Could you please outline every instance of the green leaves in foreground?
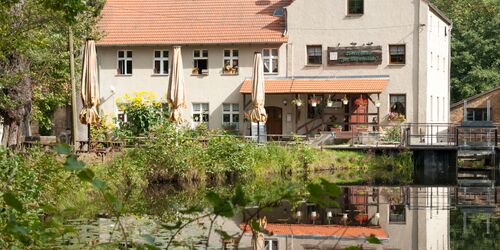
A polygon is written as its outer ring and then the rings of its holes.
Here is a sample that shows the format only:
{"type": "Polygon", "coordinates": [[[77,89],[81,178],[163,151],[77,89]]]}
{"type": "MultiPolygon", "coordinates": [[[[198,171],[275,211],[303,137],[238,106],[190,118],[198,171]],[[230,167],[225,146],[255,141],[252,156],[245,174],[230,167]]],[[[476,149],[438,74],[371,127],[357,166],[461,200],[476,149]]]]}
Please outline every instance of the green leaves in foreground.
{"type": "Polygon", "coordinates": [[[3,196],[4,202],[9,206],[22,213],[24,213],[24,209],[22,204],[11,192],[7,192],[3,194],[3,196]]]}
{"type": "Polygon", "coordinates": [[[336,185],[322,178],[321,178],[319,183],[311,183],[307,185],[307,191],[310,193],[309,202],[317,204],[323,207],[340,206],[336,200],[338,196],[339,197],[341,193],[341,189],[336,185]]]}
{"type": "Polygon", "coordinates": [[[236,208],[239,207],[244,208],[249,202],[245,194],[241,185],[237,185],[234,193],[232,197],[228,198],[223,197],[216,193],[212,191],[207,193],[206,198],[213,207],[213,213],[220,216],[227,217],[232,217],[235,213],[236,208]]]}

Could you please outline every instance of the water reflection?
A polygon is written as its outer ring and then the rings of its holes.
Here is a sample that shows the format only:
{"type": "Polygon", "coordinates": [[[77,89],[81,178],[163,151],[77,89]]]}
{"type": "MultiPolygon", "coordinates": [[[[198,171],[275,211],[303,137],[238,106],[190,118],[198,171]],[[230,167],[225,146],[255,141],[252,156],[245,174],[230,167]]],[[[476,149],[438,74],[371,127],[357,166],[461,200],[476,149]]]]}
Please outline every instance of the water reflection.
{"type": "MultiPolygon", "coordinates": [[[[266,249],[278,250],[291,249],[343,249],[348,246],[361,245],[366,249],[497,249],[500,241],[500,202],[498,198],[500,187],[494,187],[415,186],[387,187],[382,186],[343,186],[338,207],[322,208],[315,204],[301,203],[297,208],[286,202],[271,210],[258,211],[254,208],[248,208],[243,215],[228,220],[218,219],[217,227],[231,234],[242,233],[244,217],[256,213],[267,220],[266,229],[269,233],[261,236],[261,240],[266,249]],[[382,241],[382,245],[377,245],[366,242],[366,237],[373,234],[382,241]]],[[[171,233],[155,224],[155,220],[146,218],[125,218],[124,222],[131,237],[141,242],[141,235],[152,235],[156,246],[165,249],[171,233]]],[[[107,241],[113,231],[114,221],[107,219],[101,219],[96,222],[88,223],[82,228],[88,232],[84,241],[107,241]]],[[[205,248],[207,231],[207,221],[200,221],[186,229],[180,236],[196,248],[205,248]]],[[[223,241],[218,237],[210,237],[210,249],[232,249],[234,244],[231,240],[223,241]]],[[[248,230],[239,245],[241,249],[252,249],[252,233],[248,230]]],[[[183,249],[183,247],[177,246],[169,249],[183,249]]]]}
{"type": "Polygon", "coordinates": [[[323,209],[314,204],[303,204],[295,209],[284,203],[281,207],[259,214],[268,219],[268,230],[274,233],[274,237],[267,237],[268,244],[277,244],[279,249],[342,249],[347,246],[361,244],[368,235],[373,234],[383,241],[383,246],[364,244],[365,249],[468,249],[473,246],[477,249],[497,249],[496,241],[500,242],[500,211],[498,207],[499,202],[496,198],[497,190],[491,187],[469,187],[465,188],[453,187],[387,187],[353,186],[343,188],[343,195],[340,201],[340,207],[323,209]],[[472,219],[476,220],[473,229],[468,223],[472,219]],[[465,234],[479,236],[465,239],[465,234]],[[477,248],[478,244],[486,248],[477,248]],[[460,216],[462,221],[458,220],[460,216]]]}

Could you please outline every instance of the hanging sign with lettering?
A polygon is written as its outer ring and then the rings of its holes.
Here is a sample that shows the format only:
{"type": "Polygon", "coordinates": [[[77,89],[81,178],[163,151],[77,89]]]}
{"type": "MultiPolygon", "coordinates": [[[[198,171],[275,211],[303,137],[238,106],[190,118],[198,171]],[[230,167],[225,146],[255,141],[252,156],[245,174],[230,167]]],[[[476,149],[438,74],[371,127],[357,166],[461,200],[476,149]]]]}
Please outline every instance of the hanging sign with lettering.
{"type": "Polygon", "coordinates": [[[351,47],[328,47],[328,65],[336,66],[340,66],[361,65],[380,65],[382,62],[382,46],[361,46],[357,47],[353,46],[351,47]]]}

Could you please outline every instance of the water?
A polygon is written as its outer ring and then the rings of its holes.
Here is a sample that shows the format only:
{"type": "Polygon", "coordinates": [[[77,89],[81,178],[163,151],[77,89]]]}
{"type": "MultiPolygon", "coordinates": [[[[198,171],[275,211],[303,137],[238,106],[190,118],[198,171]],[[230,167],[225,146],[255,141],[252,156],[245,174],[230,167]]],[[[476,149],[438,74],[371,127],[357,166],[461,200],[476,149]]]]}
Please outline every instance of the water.
{"type": "MultiPolygon", "coordinates": [[[[397,187],[375,186],[342,186],[342,194],[339,198],[339,207],[322,208],[314,204],[302,203],[296,208],[285,202],[271,210],[259,212],[259,218],[266,217],[268,234],[262,236],[262,243],[269,249],[343,249],[348,246],[358,245],[366,249],[475,249],[500,249],[500,188],[484,187],[426,186],[405,186],[397,187]],[[367,243],[366,238],[373,233],[382,241],[381,245],[367,243]]],[[[62,247],[76,249],[84,245],[106,242],[112,237],[120,239],[122,232],[115,219],[99,219],[88,221],[73,221],[79,232],[78,236],[68,237],[61,243],[62,247]]],[[[165,250],[173,232],[161,227],[157,216],[148,216],[134,217],[130,216],[121,219],[129,239],[138,242],[149,242],[160,248],[165,250]]],[[[190,200],[185,191],[173,192],[169,190],[170,196],[160,192],[150,198],[156,215],[162,214],[163,218],[169,218],[168,214],[186,203],[195,202],[199,198],[195,193],[190,200]]],[[[183,231],[176,239],[196,248],[206,248],[209,220],[198,220],[183,231]]],[[[239,234],[246,217],[240,215],[230,219],[217,219],[214,228],[223,230],[230,234],[239,234]]],[[[219,234],[212,232],[209,242],[209,249],[222,249],[222,243],[219,234]]],[[[247,232],[240,242],[240,249],[251,249],[251,234],[247,232]]],[[[245,211],[246,215],[254,213],[256,208],[249,208],[245,211]]],[[[187,247],[171,245],[170,249],[187,249],[187,247]]],[[[234,245],[229,239],[227,246],[229,250],[234,245]]],[[[164,189],[159,187],[154,192],[164,189]]]]}

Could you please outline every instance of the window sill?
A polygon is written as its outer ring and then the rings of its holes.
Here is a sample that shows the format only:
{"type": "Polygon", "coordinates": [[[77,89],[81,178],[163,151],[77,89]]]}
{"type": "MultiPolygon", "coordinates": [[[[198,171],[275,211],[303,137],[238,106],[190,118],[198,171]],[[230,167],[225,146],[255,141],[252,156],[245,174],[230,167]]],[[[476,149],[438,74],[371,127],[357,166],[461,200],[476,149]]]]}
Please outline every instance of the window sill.
{"type": "Polygon", "coordinates": [[[264,75],[277,75],[280,73],[264,73],[264,75]]]}
{"type": "Polygon", "coordinates": [[[305,67],[320,67],[324,64],[305,64],[305,67]]]}
{"type": "Polygon", "coordinates": [[[130,77],[134,75],[131,74],[115,74],[115,77],[130,77]]]}
{"type": "Polygon", "coordinates": [[[389,63],[388,66],[404,66],[407,64],[403,63],[389,63]]]}
{"type": "Polygon", "coordinates": [[[237,76],[240,74],[238,73],[221,73],[221,76],[237,76]]]}
{"type": "Polygon", "coordinates": [[[150,76],[155,77],[165,77],[170,75],[168,74],[153,74],[150,76]]]}
{"type": "Polygon", "coordinates": [[[347,16],[345,17],[351,17],[355,18],[356,17],[360,17],[364,15],[364,13],[358,14],[354,14],[356,13],[350,14],[349,13],[345,15],[347,16]]]}
{"type": "Polygon", "coordinates": [[[206,73],[201,73],[203,74],[191,74],[191,76],[207,76],[210,74],[206,73]]]}

